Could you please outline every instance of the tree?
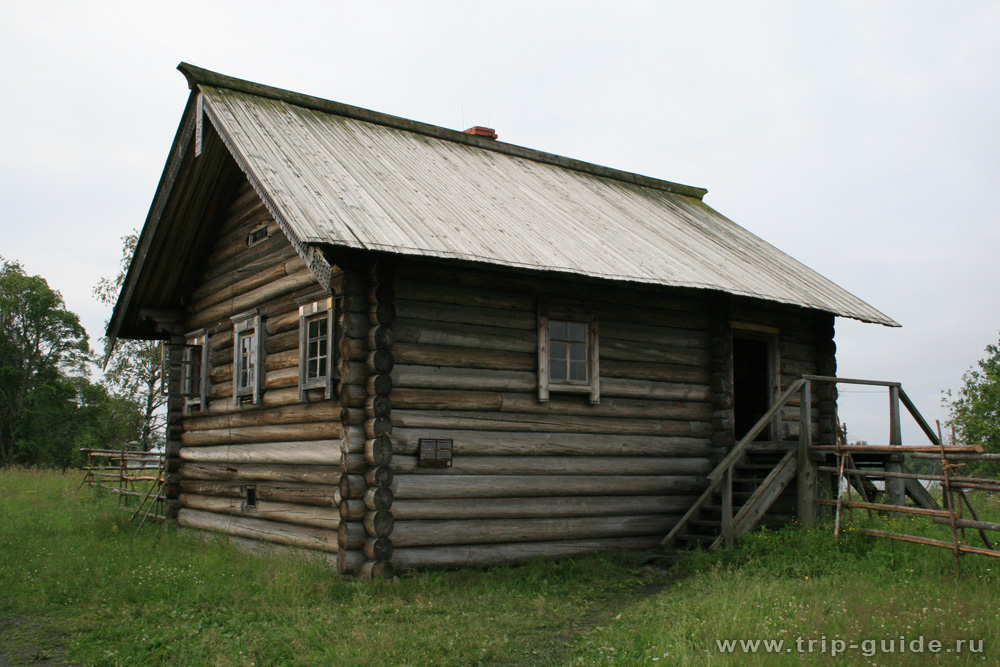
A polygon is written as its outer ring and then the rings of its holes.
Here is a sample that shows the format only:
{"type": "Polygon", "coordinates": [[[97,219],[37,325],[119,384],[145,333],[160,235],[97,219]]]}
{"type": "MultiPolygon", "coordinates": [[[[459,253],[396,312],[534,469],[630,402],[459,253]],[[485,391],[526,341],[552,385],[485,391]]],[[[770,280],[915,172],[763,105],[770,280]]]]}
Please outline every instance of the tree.
{"type": "Polygon", "coordinates": [[[24,458],[18,456],[17,437],[27,410],[35,400],[35,395],[44,387],[52,387],[69,375],[83,376],[89,359],[88,337],[77,315],[67,310],[60,294],[50,288],[47,282],[39,276],[28,276],[19,262],[0,259],[0,376],[0,466],[24,458]]]}
{"type": "MultiPolygon", "coordinates": [[[[145,451],[163,442],[162,428],[165,422],[164,411],[166,400],[161,391],[161,365],[160,344],[156,341],[117,340],[113,350],[109,350],[109,339],[102,338],[107,363],[105,368],[104,381],[116,396],[132,402],[142,415],[138,444],[140,449],[145,451]]],[[[112,278],[102,278],[94,290],[95,295],[105,305],[113,305],[117,300],[131,261],[138,239],[138,232],[123,237],[123,250],[118,273],[112,278]]]]}
{"type": "MultiPolygon", "coordinates": [[[[950,425],[954,426],[959,441],[969,445],[980,444],[989,452],[1000,453],[1000,343],[986,346],[987,356],[963,375],[963,384],[956,399],[950,402],[950,425]]],[[[1000,463],[995,462],[979,462],[969,466],[981,474],[997,475],[1000,471],[1000,463]]],[[[951,397],[950,391],[946,396],[951,397]]]]}

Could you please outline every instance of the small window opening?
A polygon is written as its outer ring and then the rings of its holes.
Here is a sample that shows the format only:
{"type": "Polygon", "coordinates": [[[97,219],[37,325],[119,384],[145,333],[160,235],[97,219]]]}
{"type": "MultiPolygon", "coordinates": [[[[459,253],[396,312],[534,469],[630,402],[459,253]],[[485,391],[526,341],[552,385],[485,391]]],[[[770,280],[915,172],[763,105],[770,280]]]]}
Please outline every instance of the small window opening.
{"type": "Polygon", "coordinates": [[[253,247],[261,243],[266,240],[269,236],[267,225],[264,225],[253,230],[248,234],[247,241],[247,247],[253,247]]]}
{"type": "Polygon", "coordinates": [[[255,362],[255,346],[256,338],[254,332],[248,332],[246,333],[241,333],[239,337],[238,350],[239,360],[238,364],[239,372],[237,387],[240,392],[249,392],[253,390],[253,383],[256,369],[255,362]]]}
{"type": "Polygon", "coordinates": [[[587,334],[588,324],[584,322],[550,320],[549,325],[550,359],[550,381],[557,382],[588,383],[588,366],[587,351],[588,347],[587,334]]]}
{"type": "Polygon", "coordinates": [[[299,299],[300,331],[299,358],[299,401],[306,401],[306,390],[324,388],[326,398],[332,398],[335,388],[336,370],[335,352],[337,343],[336,310],[334,298],[331,294],[318,298],[315,294],[299,299]]]}
{"type": "Polygon", "coordinates": [[[327,349],[328,343],[328,319],[324,313],[307,320],[306,382],[325,380],[327,373],[328,354],[327,349]]]}
{"type": "Polygon", "coordinates": [[[257,497],[255,485],[247,485],[245,488],[245,506],[247,510],[256,509],[257,505],[257,497]]]}

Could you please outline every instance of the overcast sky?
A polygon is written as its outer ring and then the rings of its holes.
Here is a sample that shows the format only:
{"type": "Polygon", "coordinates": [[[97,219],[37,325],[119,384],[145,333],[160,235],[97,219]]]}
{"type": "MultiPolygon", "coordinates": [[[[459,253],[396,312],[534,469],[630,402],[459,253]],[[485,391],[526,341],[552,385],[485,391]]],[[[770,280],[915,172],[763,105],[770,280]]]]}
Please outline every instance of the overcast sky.
{"type": "MultiPolygon", "coordinates": [[[[940,391],[959,388],[963,375],[1000,331],[1000,2],[562,2],[188,2],[0,1],[0,202],[0,256],[18,260],[61,292],[97,343],[109,312],[90,296],[97,281],[116,272],[122,236],[142,226],[189,91],[175,65],[182,60],[226,74],[455,129],[478,124],[496,127],[500,140],[707,189],[706,203],[895,318],[900,330],[837,319],[839,375],[900,381],[931,421],[945,418],[940,391]]],[[[854,437],[885,442],[887,419],[883,395],[843,393],[840,413],[854,437]]]]}

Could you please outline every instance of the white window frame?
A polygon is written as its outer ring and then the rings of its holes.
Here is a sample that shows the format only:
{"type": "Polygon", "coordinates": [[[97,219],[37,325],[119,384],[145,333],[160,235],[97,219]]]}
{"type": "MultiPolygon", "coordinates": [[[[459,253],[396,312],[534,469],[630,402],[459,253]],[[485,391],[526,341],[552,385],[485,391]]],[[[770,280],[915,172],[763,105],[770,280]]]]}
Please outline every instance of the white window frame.
{"type": "Polygon", "coordinates": [[[209,344],[210,336],[205,328],[186,334],[186,344],[183,350],[180,371],[180,384],[181,394],[184,398],[183,414],[189,414],[194,410],[201,411],[207,410],[210,384],[210,348],[209,344]]]}
{"type": "Polygon", "coordinates": [[[318,298],[314,294],[299,301],[300,332],[299,355],[299,401],[305,401],[307,390],[321,388],[325,390],[325,399],[333,397],[336,375],[335,371],[337,339],[335,332],[335,324],[337,319],[336,300],[331,293],[318,298]],[[322,319],[326,320],[326,368],[325,373],[312,378],[308,377],[309,323],[322,319]]]}
{"type": "Polygon", "coordinates": [[[233,375],[232,379],[233,393],[233,405],[238,406],[242,401],[249,400],[255,403],[259,403],[261,399],[262,378],[264,365],[264,339],[262,323],[262,318],[257,310],[253,310],[242,313],[231,318],[234,326],[233,333],[233,375]],[[243,376],[243,359],[249,359],[253,364],[247,385],[240,384],[243,376]],[[241,354],[241,344],[244,339],[249,339],[253,342],[249,358],[241,354]]]}
{"type": "Polygon", "coordinates": [[[538,401],[547,403],[551,393],[566,393],[589,394],[590,403],[597,405],[600,401],[599,336],[597,315],[587,308],[575,306],[559,306],[551,304],[540,304],[538,310],[538,401]],[[587,376],[586,381],[560,380],[553,380],[551,376],[551,356],[550,323],[553,321],[578,322],[586,324],[587,376]]]}

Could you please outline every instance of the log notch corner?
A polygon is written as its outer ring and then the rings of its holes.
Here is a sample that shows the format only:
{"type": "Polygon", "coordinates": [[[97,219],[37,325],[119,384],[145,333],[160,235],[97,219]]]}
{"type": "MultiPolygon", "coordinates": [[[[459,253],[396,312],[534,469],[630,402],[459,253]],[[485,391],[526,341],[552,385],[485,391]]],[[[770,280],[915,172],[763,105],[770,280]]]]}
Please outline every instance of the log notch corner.
{"type": "Polygon", "coordinates": [[[711,321],[710,348],[710,381],[713,410],[712,427],[713,465],[719,463],[735,446],[734,430],[734,387],[732,369],[733,362],[732,331],[729,318],[730,308],[729,298],[719,297],[714,304],[711,321]]]}
{"type": "Polygon", "coordinates": [[[395,315],[392,268],[381,259],[374,259],[365,271],[345,272],[341,316],[344,323],[352,318],[352,313],[367,312],[368,330],[364,346],[351,345],[347,326],[343,327],[341,385],[343,416],[341,452],[343,473],[340,489],[340,506],[341,522],[338,533],[338,569],[343,573],[359,574],[365,578],[393,578],[391,562],[393,550],[391,535],[394,525],[391,507],[393,502],[391,461],[393,452],[391,411],[393,324],[395,315]],[[352,348],[364,349],[366,372],[363,376],[364,411],[352,409],[344,398],[358,392],[349,384],[353,375],[347,372],[352,348]]]}

